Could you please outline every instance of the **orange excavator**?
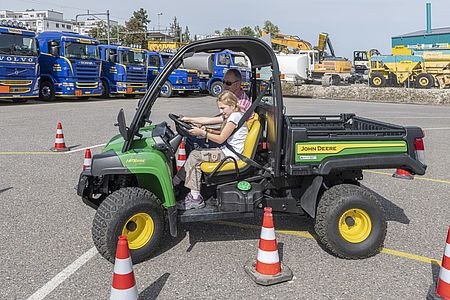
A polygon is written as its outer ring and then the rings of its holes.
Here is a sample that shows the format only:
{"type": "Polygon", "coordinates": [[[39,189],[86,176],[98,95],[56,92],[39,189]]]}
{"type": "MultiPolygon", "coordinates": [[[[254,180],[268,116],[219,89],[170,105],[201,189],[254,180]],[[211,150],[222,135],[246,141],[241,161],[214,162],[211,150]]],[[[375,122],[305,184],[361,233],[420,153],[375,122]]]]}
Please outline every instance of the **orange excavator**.
{"type": "Polygon", "coordinates": [[[278,33],[269,33],[262,31],[262,40],[270,41],[272,45],[280,45],[280,51],[285,53],[308,54],[309,58],[309,67],[310,81],[321,80],[323,85],[336,85],[343,81],[349,81],[352,77],[352,63],[345,58],[336,56],[330,39],[328,33],[320,33],[317,47],[313,47],[310,42],[300,39],[298,36],[286,35],[278,33]],[[327,46],[329,53],[326,51],[327,46]]]}

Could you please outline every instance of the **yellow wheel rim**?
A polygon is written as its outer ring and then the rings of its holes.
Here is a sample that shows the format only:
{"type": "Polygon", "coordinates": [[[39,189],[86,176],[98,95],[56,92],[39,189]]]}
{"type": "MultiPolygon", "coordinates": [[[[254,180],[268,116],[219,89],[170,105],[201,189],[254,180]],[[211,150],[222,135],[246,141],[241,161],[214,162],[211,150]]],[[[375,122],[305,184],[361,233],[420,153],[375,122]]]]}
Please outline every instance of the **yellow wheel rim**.
{"type": "Polygon", "coordinates": [[[150,240],[154,232],[154,223],[152,218],[149,214],[145,213],[137,213],[128,219],[125,223],[122,230],[122,235],[127,236],[129,248],[133,250],[138,249],[146,245],[150,240]]]}
{"type": "Polygon", "coordinates": [[[421,77],[419,81],[420,85],[425,86],[427,86],[429,82],[428,78],[424,77],[422,79],[421,77]]]}
{"type": "Polygon", "coordinates": [[[350,209],[343,213],[339,220],[339,231],[343,238],[347,241],[351,243],[358,243],[362,242],[367,239],[371,232],[372,226],[371,220],[368,214],[364,210],[358,209],[350,209]]]}
{"type": "Polygon", "coordinates": [[[381,78],[377,77],[376,76],[373,80],[374,85],[378,86],[381,85],[381,78]]]}

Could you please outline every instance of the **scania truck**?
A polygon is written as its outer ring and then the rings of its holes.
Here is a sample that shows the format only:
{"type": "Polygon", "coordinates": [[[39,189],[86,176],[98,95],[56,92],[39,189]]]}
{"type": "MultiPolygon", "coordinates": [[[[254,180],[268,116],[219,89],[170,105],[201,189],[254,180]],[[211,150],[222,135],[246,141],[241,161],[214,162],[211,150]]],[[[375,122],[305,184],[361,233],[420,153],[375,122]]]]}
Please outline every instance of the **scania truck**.
{"type": "Polygon", "coordinates": [[[101,63],[99,54],[98,41],[90,37],[70,32],[43,32],[37,36],[38,45],[40,53],[39,57],[40,71],[39,97],[42,101],[51,101],[58,97],[73,97],[82,98],[96,96],[100,96],[102,92],[101,79],[100,81],[101,63]]]}
{"type": "Polygon", "coordinates": [[[102,92],[102,97],[106,98],[112,95],[118,95],[122,94],[128,98],[132,98],[137,95],[146,93],[147,85],[146,50],[138,49],[115,45],[99,45],[102,67],[101,77],[103,89],[102,92]]]}
{"type": "MultiPolygon", "coordinates": [[[[183,68],[176,68],[171,74],[165,83],[163,84],[160,95],[163,97],[171,97],[175,93],[187,95],[194,92],[198,92],[200,90],[198,73],[197,71],[183,68]]],[[[172,58],[175,55],[171,53],[155,52],[148,52],[148,63],[147,67],[149,84],[151,84],[172,58]]]]}
{"type": "Polygon", "coordinates": [[[5,21],[0,22],[0,98],[11,99],[16,103],[23,103],[32,98],[37,98],[38,94],[38,80],[39,72],[38,55],[36,46],[35,33],[27,29],[17,22],[5,21]]]}

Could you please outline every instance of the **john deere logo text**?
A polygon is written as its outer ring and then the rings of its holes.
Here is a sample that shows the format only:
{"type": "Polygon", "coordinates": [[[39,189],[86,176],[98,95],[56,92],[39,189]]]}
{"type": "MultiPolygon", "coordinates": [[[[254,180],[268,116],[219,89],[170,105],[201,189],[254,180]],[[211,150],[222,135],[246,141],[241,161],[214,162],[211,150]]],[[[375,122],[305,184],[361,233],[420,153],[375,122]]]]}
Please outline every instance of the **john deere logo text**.
{"type": "Polygon", "coordinates": [[[146,161],[143,159],[127,159],[127,161],[125,162],[130,163],[143,163],[146,161]]]}
{"type": "Polygon", "coordinates": [[[334,146],[305,146],[299,145],[300,147],[299,152],[314,152],[331,151],[336,151],[338,147],[334,146]]]}

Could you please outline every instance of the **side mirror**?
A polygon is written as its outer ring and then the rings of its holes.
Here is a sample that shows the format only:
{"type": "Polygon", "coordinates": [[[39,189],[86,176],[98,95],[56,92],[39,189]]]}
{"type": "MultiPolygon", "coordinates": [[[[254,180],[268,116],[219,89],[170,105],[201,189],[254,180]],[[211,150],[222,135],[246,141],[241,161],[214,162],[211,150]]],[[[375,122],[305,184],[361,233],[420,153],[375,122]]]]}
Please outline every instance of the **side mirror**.
{"type": "Polygon", "coordinates": [[[119,127],[119,132],[126,142],[129,138],[129,134],[125,119],[124,111],[122,108],[119,112],[117,119],[118,124],[114,124],[119,127]]]}

